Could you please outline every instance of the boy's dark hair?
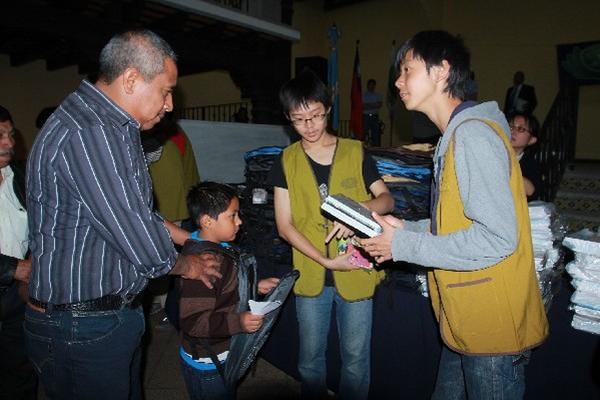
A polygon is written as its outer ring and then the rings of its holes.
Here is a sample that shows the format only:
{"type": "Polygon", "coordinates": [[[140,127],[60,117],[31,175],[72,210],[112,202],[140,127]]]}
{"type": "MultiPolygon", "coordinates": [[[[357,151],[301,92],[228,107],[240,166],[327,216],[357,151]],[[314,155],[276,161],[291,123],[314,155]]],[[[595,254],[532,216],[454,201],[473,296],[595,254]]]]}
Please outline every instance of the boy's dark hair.
{"type": "Polygon", "coordinates": [[[14,123],[12,117],[10,113],[7,109],[2,106],[0,106],[0,122],[4,122],[8,121],[12,124],[14,125],[14,123]]]}
{"type": "Polygon", "coordinates": [[[452,97],[464,100],[466,96],[466,84],[470,75],[470,55],[469,51],[465,46],[461,37],[453,35],[445,31],[437,30],[419,32],[410,39],[405,42],[398,52],[396,60],[396,64],[398,67],[408,52],[412,49],[414,58],[423,60],[429,73],[431,66],[440,66],[445,59],[451,66],[445,92],[449,92],[452,97]]]}
{"type": "Polygon", "coordinates": [[[376,85],[376,80],[372,78],[370,78],[367,82],[367,86],[371,84],[371,83],[375,85],[376,85]]]}
{"type": "Polygon", "coordinates": [[[529,130],[530,135],[536,138],[539,138],[540,124],[538,120],[534,115],[527,113],[517,113],[519,112],[510,114],[508,120],[510,124],[518,117],[522,117],[527,125],[529,130]]]}
{"type": "Polygon", "coordinates": [[[237,193],[235,189],[227,185],[210,181],[200,183],[191,188],[187,196],[187,204],[190,215],[194,222],[199,222],[200,217],[207,215],[216,220],[220,214],[227,210],[232,200],[237,197],[237,193]]]}
{"type": "Polygon", "coordinates": [[[290,111],[302,107],[306,107],[309,102],[321,102],[327,111],[331,106],[331,99],[327,88],[324,83],[320,80],[312,70],[305,68],[302,72],[282,86],[280,90],[279,97],[285,114],[288,115],[290,111]]]}

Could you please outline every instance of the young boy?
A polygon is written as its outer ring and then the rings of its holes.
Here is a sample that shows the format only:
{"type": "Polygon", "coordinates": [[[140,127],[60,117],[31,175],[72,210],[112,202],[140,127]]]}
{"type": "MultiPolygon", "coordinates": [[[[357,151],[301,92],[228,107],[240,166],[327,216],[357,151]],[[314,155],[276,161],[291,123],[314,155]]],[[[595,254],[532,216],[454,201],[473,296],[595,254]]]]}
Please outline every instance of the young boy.
{"type": "MultiPolygon", "coordinates": [[[[199,343],[185,338],[204,338],[222,364],[226,362],[231,336],[242,332],[251,333],[256,332],[262,325],[263,317],[246,312],[238,313],[237,309],[239,301],[238,285],[251,285],[251,282],[238,282],[238,273],[235,259],[215,252],[222,278],[213,282],[213,288],[210,289],[200,282],[181,279],[180,322],[183,337],[180,350],[182,374],[191,399],[232,399],[236,395],[226,388],[216,366],[211,360],[209,352],[199,343]]],[[[234,189],[226,185],[212,182],[203,182],[190,189],[187,199],[190,215],[201,229],[192,233],[190,239],[186,241],[182,250],[182,254],[197,254],[207,250],[200,242],[207,241],[218,244],[226,248],[232,248],[227,242],[233,241],[242,222],[239,216],[239,200],[234,189]]],[[[260,280],[258,287],[258,293],[265,294],[275,287],[279,280],[275,278],[260,280]]]]}
{"type": "Polygon", "coordinates": [[[380,177],[373,160],[364,150],[361,141],[338,138],[327,131],[327,119],[330,109],[330,97],[325,86],[312,72],[304,71],[283,86],[280,92],[280,98],[285,114],[302,139],[283,150],[280,161],[274,163],[268,180],[274,187],[275,218],[279,234],[293,246],[293,263],[300,276],[294,287],[300,342],[298,367],[302,382],[301,390],[303,398],[322,398],[327,395],[326,378],[326,348],[332,310],[334,303],[342,358],[339,393],[342,399],[366,399],[369,391],[372,296],[381,276],[377,271],[367,272],[350,263],[350,255],[337,255],[337,239],[346,238],[353,233],[343,225],[326,219],[320,211],[321,199],[328,194],[343,194],[380,213],[387,213],[393,209],[393,199],[380,177]]]}
{"type": "Polygon", "coordinates": [[[524,395],[524,371],[531,349],[541,344],[548,334],[548,326],[534,270],[529,217],[520,168],[510,144],[509,126],[495,102],[478,104],[473,101],[464,101],[466,83],[469,76],[469,53],[461,39],[443,31],[425,31],[417,34],[406,42],[399,52],[400,76],[395,84],[407,109],[424,112],[443,133],[434,157],[435,186],[431,220],[411,222],[374,215],[385,230],[380,236],[362,241],[363,246],[379,263],[392,258],[430,267],[429,288],[433,308],[440,325],[440,333],[444,342],[433,399],[480,398],[518,399],[524,395]]]}

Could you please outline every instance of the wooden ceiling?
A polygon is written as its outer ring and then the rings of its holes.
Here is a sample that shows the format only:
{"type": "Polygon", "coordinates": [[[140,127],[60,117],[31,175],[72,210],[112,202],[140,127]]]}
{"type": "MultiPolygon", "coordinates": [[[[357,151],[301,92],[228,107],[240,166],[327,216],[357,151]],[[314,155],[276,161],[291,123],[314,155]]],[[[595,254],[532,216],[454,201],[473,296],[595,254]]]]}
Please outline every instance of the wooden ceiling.
{"type": "MultiPolygon", "coordinates": [[[[4,2],[0,14],[0,54],[9,54],[11,66],[20,66],[36,60],[45,60],[48,71],[74,65],[78,65],[79,73],[93,75],[97,70],[97,61],[101,49],[114,33],[129,29],[142,28],[151,29],[167,40],[178,54],[178,64],[180,75],[196,73],[219,69],[230,69],[242,60],[269,60],[273,49],[289,48],[289,42],[257,31],[190,13],[154,1],[136,0],[9,0],[4,2]]],[[[288,7],[283,9],[291,16],[291,1],[285,1],[288,7]]]]}

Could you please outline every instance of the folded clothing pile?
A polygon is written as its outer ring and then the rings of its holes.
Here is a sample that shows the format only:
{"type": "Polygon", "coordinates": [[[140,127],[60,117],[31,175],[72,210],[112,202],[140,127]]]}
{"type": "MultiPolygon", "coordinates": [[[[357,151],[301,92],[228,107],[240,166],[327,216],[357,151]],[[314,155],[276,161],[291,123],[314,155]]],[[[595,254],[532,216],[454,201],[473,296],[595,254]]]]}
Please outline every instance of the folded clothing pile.
{"type": "Polygon", "coordinates": [[[582,330],[596,334],[600,334],[600,232],[585,229],[568,235],[563,241],[563,245],[574,251],[575,255],[575,259],[566,266],[566,269],[573,279],[571,283],[576,290],[571,298],[572,303],[571,307],[575,312],[573,317],[572,326],[577,329],[582,330]]]}
{"type": "Polygon", "coordinates": [[[564,252],[561,245],[566,230],[564,224],[558,216],[554,204],[540,201],[529,202],[529,211],[534,258],[536,272],[540,289],[546,310],[550,307],[552,299],[559,289],[560,277],[564,269],[564,252]]]}
{"type": "Polygon", "coordinates": [[[430,218],[430,197],[432,162],[432,152],[410,150],[410,145],[393,148],[379,148],[369,150],[376,161],[378,170],[395,200],[394,215],[402,219],[415,220],[430,218]]]}
{"type": "MultiPolygon", "coordinates": [[[[392,214],[399,218],[412,221],[430,218],[430,201],[433,148],[427,144],[427,148],[419,148],[425,144],[409,145],[392,148],[385,148],[369,149],[376,162],[378,170],[395,200],[395,207],[392,214]]],[[[425,268],[417,265],[405,263],[388,263],[386,267],[386,276],[383,285],[397,287],[414,290],[424,296],[428,296],[425,268]]]]}
{"type": "Polygon", "coordinates": [[[282,277],[292,269],[292,254],[290,245],[279,237],[275,222],[272,186],[267,185],[267,178],[272,164],[284,148],[274,146],[257,148],[245,154],[246,167],[245,172],[246,182],[239,187],[240,195],[240,211],[243,222],[238,235],[238,241],[241,248],[255,255],[257,262],[257,267],[259,279],[270,277],[282,277]]]}

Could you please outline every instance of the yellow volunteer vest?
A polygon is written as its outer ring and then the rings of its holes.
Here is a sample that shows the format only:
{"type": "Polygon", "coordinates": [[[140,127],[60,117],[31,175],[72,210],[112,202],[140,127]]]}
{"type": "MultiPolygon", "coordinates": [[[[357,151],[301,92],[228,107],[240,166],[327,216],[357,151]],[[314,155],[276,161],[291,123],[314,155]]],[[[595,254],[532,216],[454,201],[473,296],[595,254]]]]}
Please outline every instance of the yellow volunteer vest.
{"type": "MultiPolygon", "coordinates": [[[[481,120],[491,127],[503,141],[510,159],[510,185],[515,206],[518,230],[517,247],[513,254],[497,264],[481,270],[464,272],[436,269],[428,274],[429,289],[433,308],[440,325],[440,333],[446,345],[459,353],[477,355],[492,355],[517,354],[541,344],[548,334],[548,324],[535,273],[529,215],[520,167],[508,139],[498,124],[493,121],[481,120]]],[[[452,139],[445,156],[440,179],[439,198],[435,212],[437,216],[437,235],[444,235],[468,228],[473,222],[465,217],[454,166],[454,139],[452,139]]]]}
{"type": "MultiPolygon", "coordinates": [[[[296,229],[306,237],[323,255],[333,258],[337,253],[337,242],[334,238],[327,247],[324,240],[333,224],[321,214],[320,206],[321,202],[316,178],[300,141],[289,146],[283,151],[282,162],[287,182],[293,223],[296,229]]],[[[363,153],[362,142],[348,139],[338,138],[328,181],[328,194],[343,194],[357,201],[366,201],[371,198],[365,188],[362,171],[363,153]]],[[[383,272],[358,270],[344,272],[332,271],[337,291],[346,301],[356,301],[372,297],[376,286],[381,279],[383,272]]],[[[294,287],[294,293],[301,296],[315,297],[323,291],[326,268],[293,248],[293,266],[301,273],[294,287]]]]}

